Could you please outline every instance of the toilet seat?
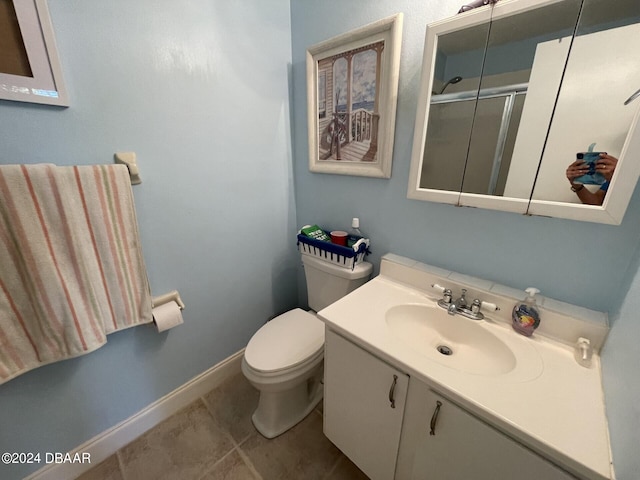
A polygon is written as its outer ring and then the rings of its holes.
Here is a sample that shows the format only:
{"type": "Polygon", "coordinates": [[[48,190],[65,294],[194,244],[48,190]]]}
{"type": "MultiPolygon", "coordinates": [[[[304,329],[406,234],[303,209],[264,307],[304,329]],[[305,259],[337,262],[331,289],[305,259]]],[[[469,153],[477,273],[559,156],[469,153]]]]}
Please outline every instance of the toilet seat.
{"type": "Polygon", "coordinates": [[[278,316],[265,324],[252,337],[245,350],[244,357],[249,367],[257,372],[261,372],[266,374],[280,372],[291,369],[316,358],[323,353],[324,343],[324,323],[314,315],[299,308],[297,308],[278,316]]]}

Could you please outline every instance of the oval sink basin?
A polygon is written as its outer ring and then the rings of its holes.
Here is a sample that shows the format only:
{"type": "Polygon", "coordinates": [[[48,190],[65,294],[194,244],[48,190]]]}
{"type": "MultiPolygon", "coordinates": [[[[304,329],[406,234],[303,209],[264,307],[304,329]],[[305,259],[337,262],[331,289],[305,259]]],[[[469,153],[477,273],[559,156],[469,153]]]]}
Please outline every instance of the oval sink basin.
{"type": "Polygon", "coordinates": [[[478,321],[469,319],[459,315],[450,315],[444,310],[437,306],[418,304],[392,306],[386,313],[386,322],[391,332],[409,347],[448,367],[471,374],[494,376],[504,375],[514,370],[518,363],[516,355],[506,343],[491,332],[478,321]]]}

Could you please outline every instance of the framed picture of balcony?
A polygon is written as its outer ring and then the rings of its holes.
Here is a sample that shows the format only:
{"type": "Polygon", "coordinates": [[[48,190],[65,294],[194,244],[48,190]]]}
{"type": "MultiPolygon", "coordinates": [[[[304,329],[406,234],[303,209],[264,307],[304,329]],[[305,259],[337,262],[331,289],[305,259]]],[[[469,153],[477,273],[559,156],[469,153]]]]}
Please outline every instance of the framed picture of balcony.
{"type": "Polygon", "coordinates": [[[0,99],[68,107],[69,102],[63,79],[61,64],[57,52],[53,29],[46,0],[9,0],[0,2],[0,65],[0,99]]]}
{"type": "Polygon", "coordinates": [[[311,172],[390,178],[392,164],[402,28],[402,13],[395,15],[317,44],[307,49],[307,87],[309,154],[309,167],[311,172]]]}

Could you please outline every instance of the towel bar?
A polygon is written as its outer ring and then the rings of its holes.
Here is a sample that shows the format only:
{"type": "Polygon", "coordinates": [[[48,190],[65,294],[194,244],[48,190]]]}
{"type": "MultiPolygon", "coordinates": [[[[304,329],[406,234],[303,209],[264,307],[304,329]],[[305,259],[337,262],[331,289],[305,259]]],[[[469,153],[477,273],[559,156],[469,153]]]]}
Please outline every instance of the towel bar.
{"type": "Polygon", "coordinates": [[[140,184],[142,182],[139,175],[139,170],[137,164],[136,156],[135,152],[119,152],[114,155],[115,163],[120,164],[126,165],[129,171],[130,176],[132,185],[140,184]]]}
{"type": "Polygon", "coordinates": [[[153,297],[152,302],[152,307],[154,308],[167,303],[171,301],[175,301],[182,311],[186,307],[182,300],[178,291],[175,290],[168,293],[155,297],[153,297]]]}

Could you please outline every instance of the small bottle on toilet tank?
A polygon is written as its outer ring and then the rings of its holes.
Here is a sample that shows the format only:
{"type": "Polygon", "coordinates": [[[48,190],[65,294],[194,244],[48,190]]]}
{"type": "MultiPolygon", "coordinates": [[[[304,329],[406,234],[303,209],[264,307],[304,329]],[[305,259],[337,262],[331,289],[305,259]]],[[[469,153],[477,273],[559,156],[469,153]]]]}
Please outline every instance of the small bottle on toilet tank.
{"type": "Polygon", "coordinates": [[[356,237],[363,237],[363,235],[359,229],[359,218],[355,217],[352,220],[351,230],[349,231],[349,235],[348,239],[347,246],[351,247],[356,242],[358,238],[356,237]]]}

